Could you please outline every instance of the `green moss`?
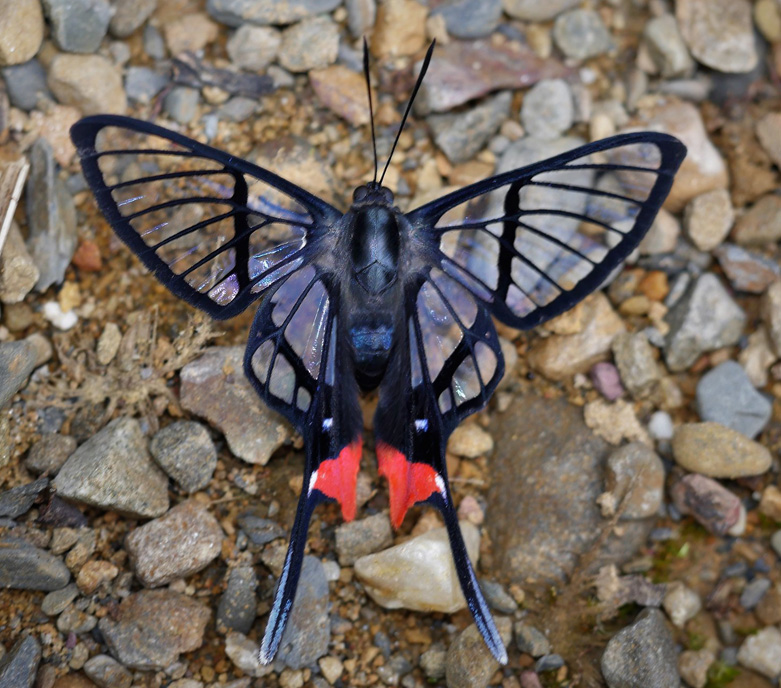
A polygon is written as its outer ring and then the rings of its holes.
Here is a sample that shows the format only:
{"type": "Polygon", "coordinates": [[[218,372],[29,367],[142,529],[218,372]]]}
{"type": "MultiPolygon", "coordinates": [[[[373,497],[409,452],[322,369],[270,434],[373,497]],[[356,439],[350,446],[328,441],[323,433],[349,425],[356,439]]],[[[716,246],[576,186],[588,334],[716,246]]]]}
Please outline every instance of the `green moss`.
{"type": "Polygon", "coordinates": [[[739,676],[740,670],[736,667],[727,665],[720,661],[716,661],[710,667],[707,674],[707,682],[705,688],[723,688],[727,686],[739,676]]]}

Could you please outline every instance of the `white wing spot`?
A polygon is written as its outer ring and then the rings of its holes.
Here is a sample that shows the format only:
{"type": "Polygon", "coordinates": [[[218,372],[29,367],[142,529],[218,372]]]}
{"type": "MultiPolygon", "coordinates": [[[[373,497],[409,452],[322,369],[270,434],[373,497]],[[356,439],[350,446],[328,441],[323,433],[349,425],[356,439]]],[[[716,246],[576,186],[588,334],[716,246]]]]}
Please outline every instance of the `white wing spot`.
{"type": "Polygon", "coordinates": [[[442,496],[446,503],[448,502],[446,487],[443,478],[438,473],[435,477],[435,482],[442,496]]]}
{"type": "Polygon", "coordinates": [[[416,419],[415,422],[415,429],[420,432],[428,430],[428,419],[416,419]]]}
{"type": "Polygon", "coordinates": [[[312,490],[313,490],[317,480],[318,475],[318,471],[316,469],[311,475],[308,487],[308,495],[311,494],[312,490]]]}
{"type": "Polygon", "coordinates": [[[322,423],[322,427],[324,430],[328,430],[332,427],[333,423],[333,418],[325,418],[322,423]]]}

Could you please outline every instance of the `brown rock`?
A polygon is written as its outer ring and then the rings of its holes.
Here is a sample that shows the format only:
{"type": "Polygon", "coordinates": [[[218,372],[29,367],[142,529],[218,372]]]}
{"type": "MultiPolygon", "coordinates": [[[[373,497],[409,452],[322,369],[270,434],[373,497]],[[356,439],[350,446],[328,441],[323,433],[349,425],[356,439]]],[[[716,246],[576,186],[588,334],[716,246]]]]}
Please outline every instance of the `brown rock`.
{"type": "Polygon", "coordinates": [[[715,189],[697,196],[687,204],[684,215],[684,226],[689,237],[698,249],[702,251],[710,251],[717,247],[722,242],[729,232],[733,224],[735,215],[730,198],[729,192],[725,189],[715,189]]]}
{"type": "Polygon", "coordinates": [[[756,131],[757,137],[765,151],[773,161],[775,165],[781,168],[781,113],[775,112],[770,112],[763,116],[756,124],[756,131]]]}
{"type": "Polygon", "coordinates": [[[33,58],[40,48],[44,34],[44,20],[40,0],[0,0],[0,66],[21,64],[33,58]]]}
{"type": "Polygon", "coordinates": [[[119,570],[116,565],[108,561],[98,560],[89,561],[80,569],[76,579],[76,582],[80,590],[87,595],[92,594],[102,583],[113,580],[117,577],[119,570]]]}
{"type": "Polygon", "coordinates": [[[770,453],[766,447],[751,440],[741,433],[715,422],[703,422],[679,425],[675,430],[672,442],[673,455],[677,463],[688,471],[699,473],[715,478],[733,478],[760,475],[764,473],[770,468],[772,461],[770,453]]]}
{"type": "Polygon", "coordinates": [[[63,54],[56,55],[51,64],[48,76],[48,86],[61,103],[79,108],[86,115],[103,113],[122,114],[126,111],[127,103],[120,72],[108,59],[99,55],[63,54]]]}
{"type": "Polygon", "coordinates": [[[768,194],[760,199],[738,219],[732,232],[732,237],[735,242],[741,245],[758,245],[776,242],[781,238],[781,196],[774,194],[768,194]]]}
{"type": "Polygon", "coordinates": [[[422,48],[425,42],[425,25],[428,9],[413,0],[387,0],[379,5],[370,48],[373,55],[378,58],[412,55],[422,48]]]}
{"type": "Polygon", "coordinates": [[[200,12],[186,15],[164,25],[164,37],[170,53],[175,56],[186,51],[197,52],[216,40],[218,33],[218,26],[204,13],[200,12]]]}
{"type": "MultiPolygon", "coordinates": [[[[369,123],[369,110],[365,82],[361,75],[342,65],[334,65],[321,70],[314,70],[309,73],[310,82],[314,90],[322,102],[329,108],[355,126],[369,123]]],[[[372,102],[377,103],[376,93],[372,94],[372,102]]]]}
{"type": "Polygon", "coordinates": [[[768,485],[763,492],[759,506],[760,512],[776,522],[781,523],[781,490],[777,487],[773,485],[768,485]]]}
{"type": "Polygon", "coordinates": [[[76,267],[85,272],[96,272],[102,269],[102,259],[100,250],[96,243],[87,239],[80,243],[72,258],[72,262],[76,267]]]}

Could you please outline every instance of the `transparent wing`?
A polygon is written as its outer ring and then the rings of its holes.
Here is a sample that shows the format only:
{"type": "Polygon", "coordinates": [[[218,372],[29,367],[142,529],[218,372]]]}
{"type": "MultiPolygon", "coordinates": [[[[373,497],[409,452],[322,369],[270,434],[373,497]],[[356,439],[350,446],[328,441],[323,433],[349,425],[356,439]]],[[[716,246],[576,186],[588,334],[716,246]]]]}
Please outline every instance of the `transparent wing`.
{"type": "Polygon", "coordinates": [[[217,318],[228,318],[247,307],[267,287],[308,260],[316,235],[329,227],[341,216],[339,212],[309,193],[259,167],[166,129],[139,120],[112,116],[96,116],[83,119],[72,128],[71,135],[81,158],[83,170],[101,209],[119,236],[171,291],[217,318]]]}
{"type": "Polygon", "coordinates": [[[618,136],[584,146],[545,161],[485,180],[443,197],[408,214],[408,218],[415,228],[428,234],[438,247],[433,261],[488,306],[495,317],[516,328],[530,328],[566,310],[597,288],[618,264],[639,244],[670,190],[674,176],[685,155],[685,147],[676,139],[668,135],[645,132],[618,136]]]}

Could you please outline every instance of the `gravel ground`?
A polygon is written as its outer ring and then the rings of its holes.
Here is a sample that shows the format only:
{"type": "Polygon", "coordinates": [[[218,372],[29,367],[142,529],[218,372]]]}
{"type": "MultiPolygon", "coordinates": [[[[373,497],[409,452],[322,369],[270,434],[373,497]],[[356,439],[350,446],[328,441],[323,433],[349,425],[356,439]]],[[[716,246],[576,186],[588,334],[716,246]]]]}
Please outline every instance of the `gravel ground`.
{"type": "MultiPolygon", "coordinates": [[[[781,406],[781,194],[781,4],[776,0],[384,0],[0,0],[0,179],[19,158],[30,162],[29,179],[0,256],[0,688],[220,688],[402,685],[651,688],[771,688],[781,677],[781,406]],[[411,209],[454,188],[613,133],[646,128],[678,135],[690,150],[667,202],[640,248],[610,284],[570,312],[528,333],[499,326],[508,372],[490,406],[453,433],[447,462],[464,537],[511,660],[501,668],[487,652],[459,593],[438,515],[414,508],[398,533],[389,527],[387,486],[377,476],[371,440],[364,450],[356,522],[342,524],[337,506],[321,507],[314,516],[296,605],[276,662],[264,668],[255,660],[302,484],[303,442],[281,418],[264,408],[241,373],[241,356],[252,313],[218,325],[196,314],[157,283],[109,230],[86,187],[67,131],[83,114],[120,113],[151,120],[266,166],[341,208],[372,172],[371,140],[361,67],[361,37],[370,38],[379,155],[387,154],[426,45],[437,38],[434,61],[386,177],[401,207],[411,209]]],[[[377,398],[361,400],[370,420],[377,398]]]]}

